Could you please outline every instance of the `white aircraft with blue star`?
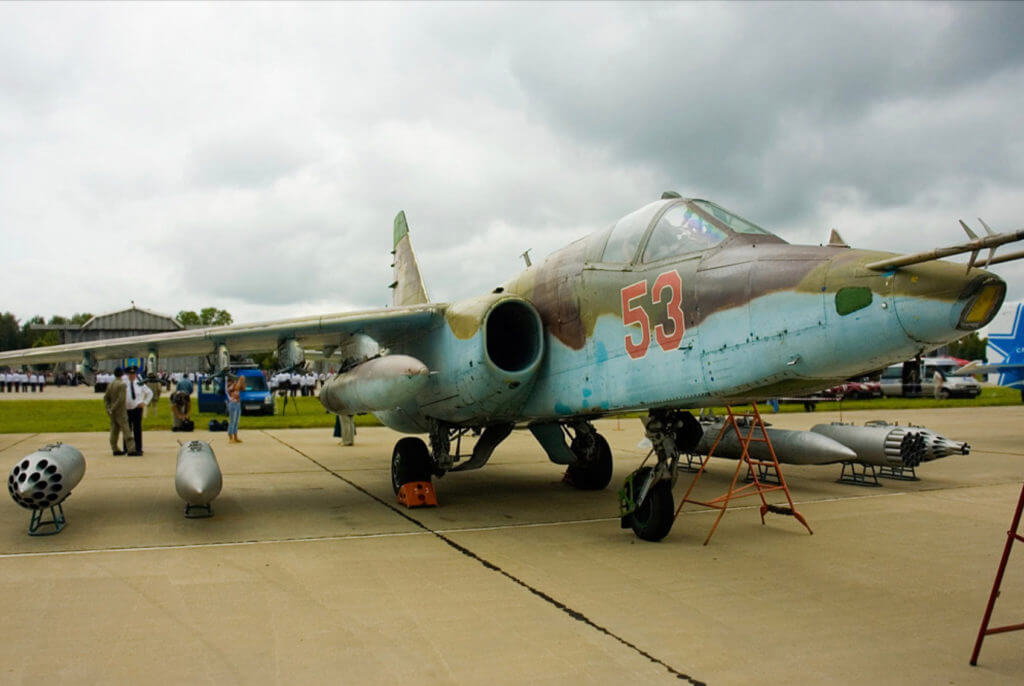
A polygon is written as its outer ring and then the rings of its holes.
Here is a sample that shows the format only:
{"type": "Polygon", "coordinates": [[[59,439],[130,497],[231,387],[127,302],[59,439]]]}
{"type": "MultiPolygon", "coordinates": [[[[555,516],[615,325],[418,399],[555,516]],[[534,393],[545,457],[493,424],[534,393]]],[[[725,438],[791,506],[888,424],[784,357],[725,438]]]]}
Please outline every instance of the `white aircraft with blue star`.
{"type": "Polygon", "coordinates": [[[1020,389],[1024,402],[1024,315],[1024,302],[1006,303],[989,325],[987,356],[990,363],[971,362],[955,372],[957,376],[991,373],[999,374],[997,385],[1020,389]]]}

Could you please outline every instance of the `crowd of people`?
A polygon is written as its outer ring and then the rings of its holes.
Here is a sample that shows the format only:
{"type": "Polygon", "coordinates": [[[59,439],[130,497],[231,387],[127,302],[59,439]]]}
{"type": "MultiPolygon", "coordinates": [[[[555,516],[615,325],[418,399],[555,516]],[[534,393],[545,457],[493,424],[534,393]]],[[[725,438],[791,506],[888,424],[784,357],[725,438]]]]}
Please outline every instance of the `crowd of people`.
{"type": "Polygon", "coordinates": [[[288,391],[292,397],[297,395],[306,396],[315,395],[317,387],[325,382],[327,375],[323,373],[318,375],[311,371],[304,374],[284,371],[271,376],[268,381],[268,386],[271,392],[288,391]]]}
{"type": "Polygon", "coordinates": [[[45,375],[21,371],[9,371],[5,372],[0,372],[0,392],[5,392],[9,393],[16,392],[43,392],[46,384],[45,375]]]}
{"type": "MultiPolygon", "coordinates": [[[[171,389],[172,431],[192,431],[194,427],[191,417],[191,395],[209,376],[201,372],[158,372],[142,378],[135,366],[126,369],[119,367],[110,372],[99,372],[95,375],[94,392],[103,393],[104,406],[110,419],[110,447],[113,455],[141,456],[143,452],[142,419],[148,407],[155,407],[161,388],[171,389]]],[[[327,381],[328,374],[285,372],[268,375],[268,387],[271,393],[311,396],[327,381]]],[[[25,370],[0,370],[0,393],[42,392],[48,382],[47,374],[25,370]]],[[[245,378],[230,374],[224,387],[229,418],[227,430],[230,443],[239,443],[238,430],[241,407],[240,395],[246,388],[245,378]]],[[[342,437],[343,445],[352,445],[355,428],[351,417],[342,417],[335,426],[335,435],[342,437]]],[[[81,374],[58,371],[49,374],[52,384],[60,386],[86,383],[81,374]]]]}

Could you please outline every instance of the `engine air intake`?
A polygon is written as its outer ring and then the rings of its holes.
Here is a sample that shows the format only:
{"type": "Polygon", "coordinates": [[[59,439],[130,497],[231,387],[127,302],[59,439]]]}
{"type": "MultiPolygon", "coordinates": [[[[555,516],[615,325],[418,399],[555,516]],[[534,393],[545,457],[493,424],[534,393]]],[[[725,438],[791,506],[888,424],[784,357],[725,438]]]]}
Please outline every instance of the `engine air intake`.
{"type": "Polygon", "coordinates": [[[539,316],[531,306],[521,301],[509,300],[497,304],[488,314],[486,325],[486,344],[487,354],[493,364],[503,371],[510,372],[519,372],[527,369],[536,363],[542,352],[541,322],[539,316]]]}

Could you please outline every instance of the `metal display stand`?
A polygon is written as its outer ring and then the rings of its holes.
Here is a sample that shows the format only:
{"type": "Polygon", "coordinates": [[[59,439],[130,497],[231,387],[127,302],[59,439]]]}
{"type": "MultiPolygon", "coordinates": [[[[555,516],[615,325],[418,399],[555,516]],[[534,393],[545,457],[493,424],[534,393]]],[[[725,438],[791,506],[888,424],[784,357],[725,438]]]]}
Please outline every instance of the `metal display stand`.
{"type": "Polygon", "coordinates": [[[972,666],[976,666],[984,637],[993,634],[1024,630],[1024,623],[989,628],[989,624],[996,600],[999,595],[1003,576],[1014,541],[1024,542],[1024,537],[1018,532],[1024,506],[1024,485],[1021,491],[1011,524],[1007,534],[1007,538],[988,602],[970,660],[972,666]]]}
{"type": "Polygon", "coordinates": [[[878,475],[875,466],[862,464],[851,462],[843,462],[840,478],[836,482],[867,487],[880,487],[881,483],[878,480],[878,475]]]}
{"type": "Polygon", "coordinates": [[[878,474],[879,477],[902,481],[917,481],[921,480],[916,475],[915,467],[911,466],[897,465],[879,467],[878,474]]]}
{"type": "Polygon", "coordinates": [[[60,504],[46,508],[33,509],[31,515],[28,533],[31,536],[44,536],[57,534],[64,528],[66,521],[61,502],[60,504]],[[42,519],[46,509],[50,510],[50,515],[51,519],[47,520],[42,519]],[[43,527],[52,527],[52,530],[40,530],[43,527]]]}

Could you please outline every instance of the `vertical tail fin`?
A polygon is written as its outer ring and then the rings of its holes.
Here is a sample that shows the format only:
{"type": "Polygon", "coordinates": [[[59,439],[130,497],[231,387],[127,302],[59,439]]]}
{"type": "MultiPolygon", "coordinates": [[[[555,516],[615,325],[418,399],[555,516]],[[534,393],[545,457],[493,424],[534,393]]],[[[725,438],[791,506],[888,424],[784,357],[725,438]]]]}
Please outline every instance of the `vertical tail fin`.
{"type": "Polygon", "coordinates": [[[395,280],[390,287],[394,289],[393,298],[393,305],[398,306],[421,304],[429,302],[425,288],[411,244],[408,232],[408,225],[404,211],[400,211],[394,221],[394,276],[395,280]]]}

